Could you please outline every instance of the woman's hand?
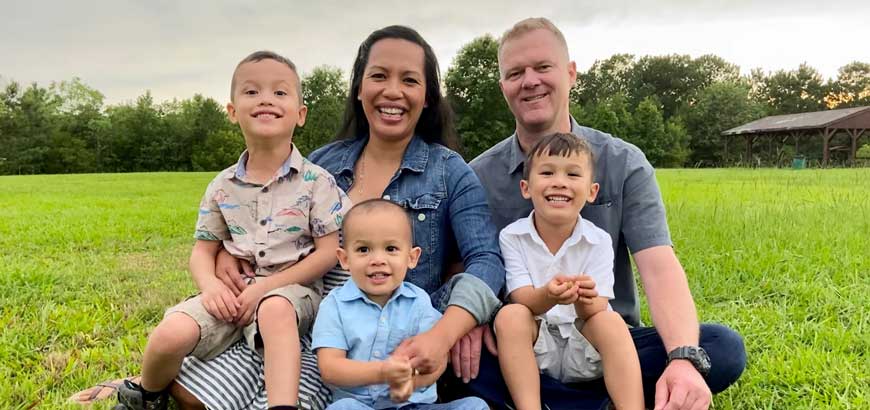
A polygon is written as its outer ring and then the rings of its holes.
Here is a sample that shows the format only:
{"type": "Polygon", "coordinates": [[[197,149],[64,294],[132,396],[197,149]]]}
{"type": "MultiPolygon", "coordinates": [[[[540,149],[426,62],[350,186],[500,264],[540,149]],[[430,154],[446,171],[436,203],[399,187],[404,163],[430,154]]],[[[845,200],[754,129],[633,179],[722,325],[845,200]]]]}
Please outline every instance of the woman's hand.
{"type": "Polygon", "coordinates": [[[267,290],[262,283],[253,283],[245,288],[244,290],[237,298],[239,309],[234,321],[239,326],[245,326],[251,323],[253,319],[260,301],[267,292],[267,290]]]}
{"type": "Polygon", "coordinates": [[[436,334],[434,327],[433,329],[404,340],[396,349],[394,355],[401,355],[409,358],[411,367],[417,369],[420,373],[425,374],[431,373],[446,365],[447,355],[450,347],[445,342],[446,338],[436,334]]]}
{"type": "Polygon", "coordinates": [[[235,296],[232,293],[222,282],[212,280],[210,285],[202,290],[201,300],[204,307],[209,314],[218,319],[225,322],[233,322],[238,312],[239,306],[235,296]]]}

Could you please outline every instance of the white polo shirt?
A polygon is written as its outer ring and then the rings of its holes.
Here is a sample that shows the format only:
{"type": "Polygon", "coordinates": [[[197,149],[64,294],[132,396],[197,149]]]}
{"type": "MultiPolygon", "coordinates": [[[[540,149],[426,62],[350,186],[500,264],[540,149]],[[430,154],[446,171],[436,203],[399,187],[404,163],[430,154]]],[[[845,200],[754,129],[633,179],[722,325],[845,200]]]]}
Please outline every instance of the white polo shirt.
{"type": "MultiPolygon", "coordinates": [[[[570,275],[588,274],[595,282],[598,295],[610,299],[614,298],[613,286],[614,282],[613,268],[614,254],[610,235],[590,222],[578,216],[578,220],[571,235],[561,246],[554,256],[534,228],[533,211],[528,217],[517,220],[500,231],[500,246],[506,269],[506,288],[508,294],[523,286],[543,287],[558,273],[570,275]]],[[[547,322],[559,326],[561,335],[567,338],[571,333],[574,321],[577,317],[573,305],[556,305],[543,315],[547,322]]]]}

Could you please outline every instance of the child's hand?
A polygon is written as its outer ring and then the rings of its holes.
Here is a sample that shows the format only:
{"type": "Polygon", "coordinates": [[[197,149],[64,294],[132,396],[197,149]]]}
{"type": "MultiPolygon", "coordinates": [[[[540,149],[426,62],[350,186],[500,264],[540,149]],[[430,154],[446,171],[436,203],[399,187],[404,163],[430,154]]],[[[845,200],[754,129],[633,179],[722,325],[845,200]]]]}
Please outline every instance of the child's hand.
{"type": "Polygon", "coordinates": [[[382,376],[384,381],[391,386],[396,385],[404,385],[408,380],[412,380],[412,369],[410,363],[406,358],[393,355],[391,355],[388,359],[383,361],[381,367],[382,376]]]}
{"type": "Polygon", "coordinates": [[[405,382],[397,385],[390,384],[389,394],[390,392],[390,399],[395,403],[403,403],[409,400],[410,396],[413,394],[414,386],[414,381],[413,376],[405,382]]]}
{"type": "Polygon", "coordinates": [[[215,281],[211,284],[202,290],[201,301],[206,311],[219,320],[226,322],[232,322],[238,313],[240,307],[235,297],[230,289],[220,281],[215,281]]]}
{"type": "Polygon", "coordinates": [[[251,323],[259,303],[262,298],[267,292],[262,283],[252,283],[247,286],[237,298],[237,302],[240,307],[237,314],[234,318],[234,322],[239,326],[245,326],[251,323]]]}
{"type": "Polygon", "coordinates": [[[599,295],[595,289],[596,283],[589,275],[583,274],[575,277],[575,283],[577,286],[577,290],[578,298],[575,302],[587,305],[593,304],[599,295]]]}
{"type": "Polygon", "coordinates": [[[572,304],[578,300],[578,285],[576,282],[576,277],[560,274],[556,274],[547,284],[547,294],[550,299],[555,301],[558,304],[565,305],[572,304]]]}

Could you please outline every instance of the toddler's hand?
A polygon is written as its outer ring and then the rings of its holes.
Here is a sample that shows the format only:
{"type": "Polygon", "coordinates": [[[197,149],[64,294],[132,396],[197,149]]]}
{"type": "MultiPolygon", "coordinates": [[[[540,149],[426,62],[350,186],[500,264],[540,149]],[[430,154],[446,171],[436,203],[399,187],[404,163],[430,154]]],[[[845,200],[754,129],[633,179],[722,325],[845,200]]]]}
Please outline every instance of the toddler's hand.
{"type": "Polygon", "coordinates": [[[546,285],[548,297],[553,300],[558,304],[565,305],[572,304],[578,300],[578,286],[574,277],[562,274],[557,274],[546,285]]]}
{"type": "Polygon", "coordinates": [[[391,386],[396,385],[401,385],[410,380],[412,380],[412,369],[410,363],[406,358],[393,355],[391,355],[388,359],[383,361],[381,367],[381,371],[384,382],[385,382],[391,386]]]}
{"type": "Polygon", "coordinates": [[[413,394],[414,382],[413,377],[408,379],[408,380],[401,384],[390,384],[390,399],[395,403],[403,403],[409,400],[410,396],[413,394]]]}
{"type": "Polygon", "coordinates": [[[226,322],[232,322],[237,314],[239,307],[235,297],[230,289],[220,281],[215,281],[210,285],[202,290],[201,299],[203,305],[207,312],[217,319],[226,322]]]}

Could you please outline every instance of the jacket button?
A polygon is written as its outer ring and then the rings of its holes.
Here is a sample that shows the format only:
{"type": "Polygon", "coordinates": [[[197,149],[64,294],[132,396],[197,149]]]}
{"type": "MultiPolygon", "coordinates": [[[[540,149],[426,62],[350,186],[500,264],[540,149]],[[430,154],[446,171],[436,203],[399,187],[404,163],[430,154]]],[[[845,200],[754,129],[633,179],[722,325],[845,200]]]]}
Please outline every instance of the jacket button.
{"type": "Polygon", "coordinates": [[[418,221],[422,222],[425,221],[426,217],[423,213],[419,213],[417,217],[418,221]]]}

